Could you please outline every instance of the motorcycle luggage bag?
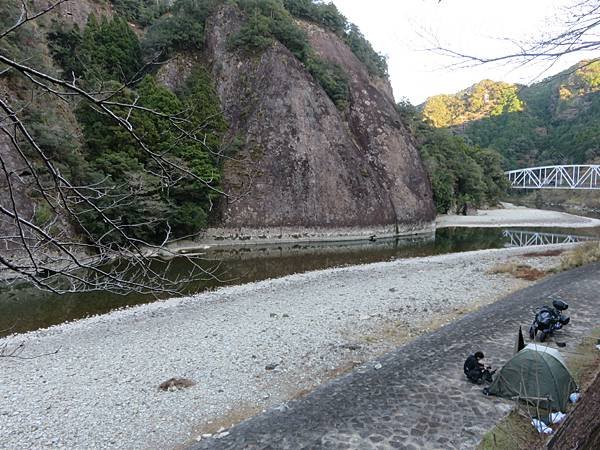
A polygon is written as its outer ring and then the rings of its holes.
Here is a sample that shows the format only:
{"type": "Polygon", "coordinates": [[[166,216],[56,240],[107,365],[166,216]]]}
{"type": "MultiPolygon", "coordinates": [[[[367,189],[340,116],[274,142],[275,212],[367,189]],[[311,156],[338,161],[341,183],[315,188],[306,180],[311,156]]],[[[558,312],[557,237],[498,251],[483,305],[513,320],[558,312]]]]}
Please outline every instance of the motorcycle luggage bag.
{"type": "Polygon", "coordinates": [[[554,300],[552,303],[554,307],[555,308],[560,311],[564,311],[564,310],[568,309],[568,304],[563,301],[559,300],[554,300]]]}

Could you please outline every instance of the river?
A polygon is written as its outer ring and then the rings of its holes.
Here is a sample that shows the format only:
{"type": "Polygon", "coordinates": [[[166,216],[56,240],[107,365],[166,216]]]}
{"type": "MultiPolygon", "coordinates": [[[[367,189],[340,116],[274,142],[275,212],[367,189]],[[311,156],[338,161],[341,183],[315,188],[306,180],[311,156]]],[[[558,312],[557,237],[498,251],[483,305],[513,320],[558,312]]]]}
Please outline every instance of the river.
{"type": "MultiPolygon", "coordinates": [[[[406,258],[513,246],[516,238],[508,232],[515,229],[493,228],[445,228],[437,230],[435,236],[424,236],[390,240],[364,241],[341,245],[315,244],[245,248],[224,248],[211,251],[202,256],[202,265],[207,268],[219,265],[215,273],[221,282],[213,279],[193,283],[186,287],[184,294],[193,294],[225,285],[240,284],[314,270],[406,258]]],[[[0,335],[25,332],[134,305],[156,301],[155,297],[141,294],[119,295],[102,292],[57,295],[22,285],[0,290],[0,335]]],[[[518,228],[518,231],[552,233],[559,235],[559,240],[568,235],[600,238],[600,228],[579,229],[557,228],[518,228]]],[[[182,258],[172,262],[170,275],[185,272],[186,259],[182,258]]]]}

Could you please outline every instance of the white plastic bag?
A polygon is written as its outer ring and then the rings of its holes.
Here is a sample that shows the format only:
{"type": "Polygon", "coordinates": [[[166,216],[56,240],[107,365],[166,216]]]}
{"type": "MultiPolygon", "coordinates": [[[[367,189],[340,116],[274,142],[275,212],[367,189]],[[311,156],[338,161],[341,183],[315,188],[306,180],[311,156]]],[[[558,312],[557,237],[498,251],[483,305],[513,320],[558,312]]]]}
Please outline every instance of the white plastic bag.
{"type": "Polygon", "coordinates": [[[566,418],[566,414],[565,414],[561,412],[557,412],[555,413],[551,413],[549,417],[549,419],[552,424],[556,424],[560,423],[566,418]]]}
{"type": "Polygon", "coordinates": [[[579,400],[580,396],[580,394],[576,392],[575,392],[571,394],[570,393],[569,400],[571,403],[575,403],[579,400]]]}
{"type": "Polygon", "coordinates": [[[550,434],[552,434],[553,430],[549,427],[542,421],[537,419],[532,419],[531,423],[536,429],[539,433],[550,434]]]}

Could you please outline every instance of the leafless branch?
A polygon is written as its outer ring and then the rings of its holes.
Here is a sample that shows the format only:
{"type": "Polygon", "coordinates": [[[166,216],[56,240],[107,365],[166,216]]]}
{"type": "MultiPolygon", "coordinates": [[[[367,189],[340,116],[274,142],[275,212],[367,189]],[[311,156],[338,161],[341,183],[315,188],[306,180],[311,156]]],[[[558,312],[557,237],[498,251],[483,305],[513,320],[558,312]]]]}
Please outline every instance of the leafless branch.
{"type": "Polygon", "coordinates": [[[60,0],[56,2],[49,5],[48,7],[41,11],[32,15],[31,16],[29,12],[25,1],[21,1],[21,13],[18,19],[15,24],[6,30],[0,33],[0,40],[12,33],[23,26],[27,23],[35,20],[42,16],[47,14],[56,8],[60,5],[71,0],[60,0]]]}
{"type": "MultiPolygon", "coordinates": [[[[155,150],[146,143],[135,126],[134,114],[146,114],[166,120],[179,135],[178,140],[186,140],[201,144],[205,150],[220,157],[224,156],[221,150],[208,148],[206,132],[207,124],[194,124],[185,110],[167,114],[144,106],[138,96],[129,102],[119,100],[128,88],[135,86],[147,72],[149,66],[161,63],[154,60],[145,65],[129,80],[107,89],[101,79],[94,90],[84,88],[73,73],[67,81],[0,52],[1,76],[8,73],[19,77],[31,84],[31,101],[16,107],[16,101],[8,96],[0,98],[0,146],[5,142],[12,148],[15,161],[0,153],[0,222],[13,231],[0,235],[0,282],[15,283],[26,280],[43,289],[58,293],[90,291],[104,291],[122,294],[133,292],[157,294],[178,294],[184,284],[194,280],[217,279],[213,272],[214,267],[205,268],[206,264],[194,257],[180,255],[170,247],[174,242],[171,224],[160,219],[147,219],[128,224],[111,212],[118,209],[131,207],[144,196],[157,195],[184,180],[196,181],[216,195],[226,196],[216,187],[212,175],[200,176],[170,154],[172,149],[155,150]],[[128,185],[116,185],[104,179],[85,185],[74,183],[60,171],[60,165],[35,137],[23,116],[34,100],[34,92],[69,105],[75,100],[86,104],[125,130],[144,154],[152,161],[153,165],[146,169],[148,174],[159,180],[159,184],[145,186],[142,179],[131,179],[128,185]],[[156,226],[160,223],[165,228],[158,243],[147,242],[136,237],[135,228],[156,226]],[[19,206],[18,187],[25,186],[39,197],[41,203],[33,205],[32,212],[26,212],[19,206]],[[91,212],[107,230],[99,235],[89,230],[82,217],[91,212]],[[173,257],[185,257],[187,269],[178,275],[169,275],[173,257]],[[35,217],[40,210],[39,204],[46,205],[52,217],[42,223],[36,222],[35,217]]],[[[0,33],[0,40],[70,0],[58,0],[36,13],[31,13],[23,1],[19,17],[11,27],[0,33]]],[[[18,347],[10,350],[2,349],[2,356],[23,358],[18,347]]]]}
{"type": "Polygon", "coordinates": [[[452,58],[455,62],[448,67],[459,68],[465,68],[485,64],[517,63],[521,65],[544,61],[551,65],[564,56],[574,53],[600,50],[600,2],[596,0],[582,0],[573,4],[565,13],[562,30],[553,34],[548,34],[537,40],[526,42],[510,39],[504,39],[514,46],[515,50],[498,56],[476,55],[448,47],[441,44],[434,38],[430,38],[431,45],[427,50],[452,58]]]}
{"type": "Polygon", "coordinates": [[[26,343],[22,342],[16,345],[10,347],[8,343],[3,343],[0,347],[0,358],[13,358],[23,360],[28,360],[35,359],[56,354],[60,351],[60,347],[55,350],[51,352],[29,356],[23,356],[22,353],[25,348],[25,344],[26,343]]]}

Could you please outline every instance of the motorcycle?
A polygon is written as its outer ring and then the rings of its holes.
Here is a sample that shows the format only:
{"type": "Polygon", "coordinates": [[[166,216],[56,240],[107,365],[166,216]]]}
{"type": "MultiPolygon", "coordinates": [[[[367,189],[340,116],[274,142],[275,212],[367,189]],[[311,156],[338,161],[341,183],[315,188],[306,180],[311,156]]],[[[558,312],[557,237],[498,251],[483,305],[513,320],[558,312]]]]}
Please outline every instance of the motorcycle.
{"type": "Polygon", "coordinates": [[[562,314],[568,308],[568,304],[560,300],[553,300],[553,307],[544,306],[538,310],[532,324],[529,329],[529,333],[530,339],[534,340],[539,330],[539,341],[542,342],[555,331],[560,329],[570,322],[570,317],[562,314]]]}

